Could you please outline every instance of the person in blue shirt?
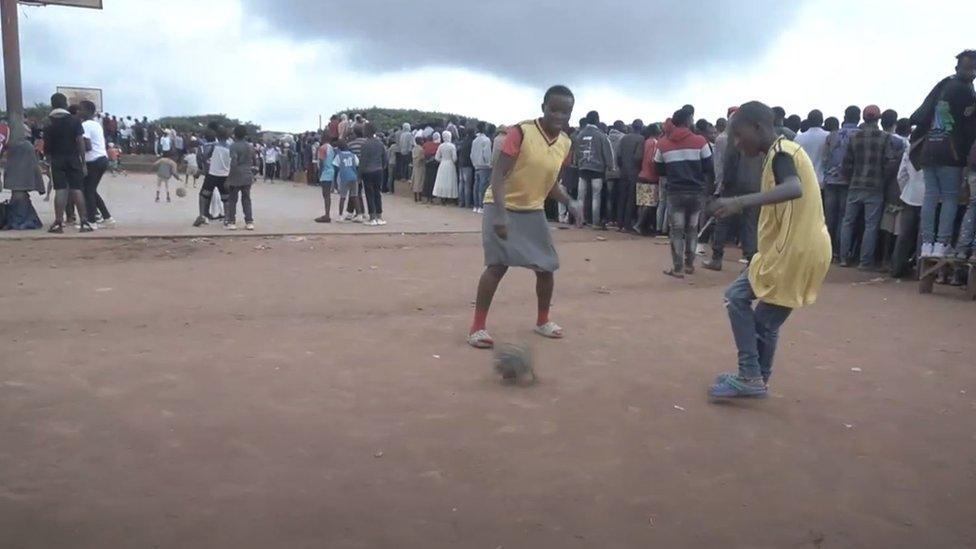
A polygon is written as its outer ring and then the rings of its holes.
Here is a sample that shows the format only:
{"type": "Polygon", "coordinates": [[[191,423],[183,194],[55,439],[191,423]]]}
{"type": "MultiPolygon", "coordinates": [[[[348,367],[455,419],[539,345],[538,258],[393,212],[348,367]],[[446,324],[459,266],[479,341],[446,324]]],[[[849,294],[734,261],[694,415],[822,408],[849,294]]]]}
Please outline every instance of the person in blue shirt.
{"type": "MultiPolygon", "coordinates": [[[[358,171],[359,157],[350,150],[348,145],[344,140],[340,140],[337,145],[339,150],[334,159],[333,166],[337,168],[337,181],[340,198],[339,213],[344,212],[347,198],[356,212],[361,211],[362,207],[359,203],[358,183],[359,177],[358,171]]],[[[349,213],[343,220],[357,222],[362,222],[362,215],[357,213],[354,217],[349,213]]]]}
{"type": "Polygon", "coordinates": [[[314,219],[319,223],[331,223],[330,213],[331,207],[331,193],[334,185],[336,172],[334,163],[337,155],[336,148],[331,144],[336,141],[331,139],[332,143],[328,142],[323,143],[319,151],[321,171],[319,177],[325,209],[325,215],[314,219]]]}

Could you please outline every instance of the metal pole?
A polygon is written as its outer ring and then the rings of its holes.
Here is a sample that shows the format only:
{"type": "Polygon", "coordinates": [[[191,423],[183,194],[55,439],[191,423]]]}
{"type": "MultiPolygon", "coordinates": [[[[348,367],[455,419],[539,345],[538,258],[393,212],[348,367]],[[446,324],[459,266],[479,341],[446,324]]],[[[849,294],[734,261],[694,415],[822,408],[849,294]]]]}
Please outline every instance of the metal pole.
{"type": "Polygon", "coordinates": [[[10,143],[17,143],[24,138],[23,102],[20,57],[17,0],[0,0],[0,22],[2,29],[3,62],[5,75],[5,87],[7,110],[10,126],[10,143]]]}

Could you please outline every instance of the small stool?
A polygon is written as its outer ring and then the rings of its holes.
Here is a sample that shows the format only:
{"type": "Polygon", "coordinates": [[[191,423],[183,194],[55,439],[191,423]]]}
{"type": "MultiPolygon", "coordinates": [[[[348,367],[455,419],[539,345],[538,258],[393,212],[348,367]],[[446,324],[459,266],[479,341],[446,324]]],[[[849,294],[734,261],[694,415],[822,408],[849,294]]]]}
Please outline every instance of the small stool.
{"type": "Polygon", "coordinates": [[[924,294],[932,293],[937,275],[945,267],[949,267],[954,268],[963,267],[967,269],[967,284],[965,290],[965,294],[969,300],[976,300],[976,257],[967,261],[954,258],[946,257],[929,257],[927,258],[921,258],[919,264],[919,293],[924,294]]]}

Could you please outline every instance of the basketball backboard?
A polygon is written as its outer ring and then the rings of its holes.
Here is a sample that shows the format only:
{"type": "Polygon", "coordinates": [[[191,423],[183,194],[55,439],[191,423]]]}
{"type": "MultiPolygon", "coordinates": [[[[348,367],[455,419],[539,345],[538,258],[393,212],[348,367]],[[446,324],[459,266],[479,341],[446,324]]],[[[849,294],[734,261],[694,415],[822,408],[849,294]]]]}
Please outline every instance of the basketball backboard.
{"type": "Polygon", "coordinates": [[[103,103],[102,90],[97,88],[58,86],[55,91],[63,94],[67,97],[69,105],[77,105],[84,100],[90,100],[95,104],[97,112],[103,112],[103,103]]]}
{"type": "Polygon", "coordinates": [[[20,3],[28,5],[40,6],[47,5],[52,5],[98,9],[103,9],[103,0],[20,0],[20,3]]]}

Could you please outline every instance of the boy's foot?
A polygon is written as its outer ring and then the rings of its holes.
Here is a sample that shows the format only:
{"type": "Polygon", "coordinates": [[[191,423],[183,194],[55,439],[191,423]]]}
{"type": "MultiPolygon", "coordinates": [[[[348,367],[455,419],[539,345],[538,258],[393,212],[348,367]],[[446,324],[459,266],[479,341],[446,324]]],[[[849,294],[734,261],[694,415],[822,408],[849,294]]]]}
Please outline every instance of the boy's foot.
{"type": "Polygon", "coordinates": [[[79,228],[79,232],[82,233],[88,233],[93,232],[96,230],[97,226],[87,223],[82,223],[79,228]]]}
{"type": "Polygon", "coordinates": [[[155,197],[155,202],[158,203],[160,202],[160,196],[158,192],[155,197]]]}
{"type": "Polygon", "coordinates": [[[932,257],[934,245],[933,243],[923,243],[920,250],[919,255],[922,258],[927,258],[932,257]]]}
{"type": "Polygon", "coordinates": [[[721,260],[717,259],[713,259],[702,263],[702,267],[709,270],[716,271],[722,271],[723,266],[721,260]]]}
{"type": "Polygon", "coordinates": [[[363,223],[364,221],[363,216],[358,214],[350,219],[354,223],[363,223]]]}
{"type": "Polygon", "coordinates": [[[255,229],[255,227],[253,223],[246,223],[245,226],[245,230],[250,231],[254,231],[255,229]]]}
{"type": "Polygon", "coordinates": [[[748,379],[740,377],[737,373],[717,377],[716,383],[710,387],[708,393],[711,398],[765,398],[768,394],[768,389],[762,378],[748,379]]]}
{"type": "Polygon", "coordinates": [[[375,223],[379,226],[383,226],[387,225],[387,222],[385,220],[381,219],[377,219],[375,223]]]}
{"type": "Polygon", "coordinates": [[[691,275],[695,273],[695,268],[693,264],[690,263],[685,266],[684,270],[685,274],[691,275]]]}
{"type": "Polygon", "coordinates": [[[172,202],[171,201],[171,197],[168,193],[166,198],[168,203],[172,202]]]}
{"type": "Polygon", "coordinates": [[[330,217],[326,215],[327,216],[321,216],[315,219],[314,221],[318,223],[331,223],[331,219],[330,217]]]}
{"type": "Polygon", "coordinates": [[[486,330],[482,329],[474,332],[469,335],[467,341],[470,346],[480,349],[491,349],[494,345],[494,340],[486,330]]]}
{"type": "Polygon", "coordinates": [[[840,264],[841,267],[845,268],[849,268],[851,264],[850,265],[850,261],[846,259],[842,259],[839,264],[840,264]]]}
{"type": "Polygon", "coordinates": [[[102,222],[103,228],[109,229],[111,228],[115,228],[117,224],[114,218],[109,217],[111,218],[104,219],[102,222]]]}
{"type": "MultiPolygon", "coordinates": [[[[714,381],[714,385],[720,383],[724,380],[731,377],[735,377],[739,374],[735,373],[724,373],[717,375],[714,381]]],[[[763,379],[763,384],[768,388],[768,384],[769,378],[764,375],[762,379],[763,379]]]]}
{"type": "Polygon", "coordinates": [[[946,255],[946,250],[947,248],[945,244],[939,243],[935,243],[932,250],[931,257],[940,258],[944,258],[946,255]]]}
{"type": "Polygon", "coordinates": [[[352,221],[355,216],[353,215],[355,214],[347,213],[340,218],[344,221],[352,221]]]}
{"type": "Polygon", "coordinates": [[[48,233],[55,234],[63,234],[64,230],[64,227],[62,223],[55,223],[48,229],[48,233]]]}
{"type": "Polygon", "coordinates": [[[237,226],[236,223],[229,223],[225,224],[225,230],[235,231],[237,230],[237,226]]]}
{"type": "Polygon", "coordinates": [[[696,247],[696,255],[705,256],[707,253],[707,247],[703,244],[698,244],[696,247]]]}
{"type": "Polygon", "coordinates": [[[193,226],[196,227],[200,227],[200,226],[209,224],[209,220],[208,219],[202,216],[198,216],[194,222],[193,221],[193,226]]]}
{"type": "Polygon", "coordinates": [[[663,271],[663,274],[679,279],[683,279],[684,275],[681,271],[681,269],[676,268],[663,271]]]}
{"type": "Polygon", "coordinates": [[[561,339],[563,336],[563,331],[561,327],[555,323],[550,321],[545,324],[535,327],[534,331],[541,336],[552,339],[561,339]]]}
{"type": "Polygon", "coordinates": [[[77,218],[75,217],[66,217],[65,222],[70,225],[78,223],[77,222],[77,218]]]}

